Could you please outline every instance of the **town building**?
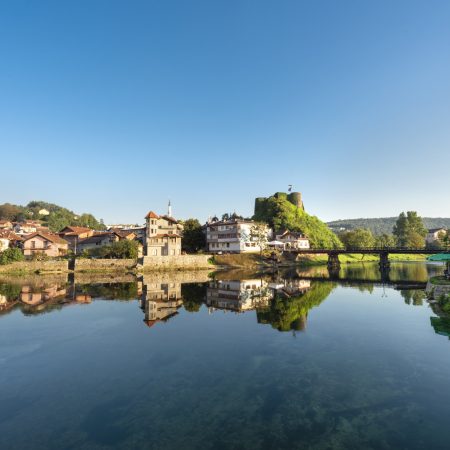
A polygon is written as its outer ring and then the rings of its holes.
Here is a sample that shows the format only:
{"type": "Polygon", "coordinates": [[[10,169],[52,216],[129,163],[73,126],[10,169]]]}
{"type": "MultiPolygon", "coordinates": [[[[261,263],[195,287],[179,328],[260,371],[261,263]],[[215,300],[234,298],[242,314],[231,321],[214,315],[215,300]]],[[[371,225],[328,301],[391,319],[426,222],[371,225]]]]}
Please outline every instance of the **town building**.
{"type": "MultiPolygon", "coordinates": [[[[206,238],[208,251],[212,253],[245,253],[260,252],[261,248],[256,239],[252,237],[252,229],[255,225],[255,222],[251,220],[233,218],[229,220],[221,221],[213,219],[206,224],[206,238]]],[[[272,235],[271,230],[266,225],[267,239],[272,235]]]]}
{"type": "Polygon", "coordinates": [[[432,244],[437,242],[442,234],[445,234],[448,230],[444,228],[435,228],[433,229],[429,229],[428,231],[425,239],[427,244],[432,244]]]}
{"type": "Polygon", "coordinates": [[[287,230],[280,233],[276,234],[276,241],[282,242],[284,245],[284,249],[291,249],[306,250],[310,248],[310,243],[308,238],[303,234],[299,232],[294,232],[287,230]]]}
{"type": "Polygon", "coordinates": [[[120,235],[114,232],[98,232],[86,238],[79,241],[77,246],[76,254],[102,247],[107,246],[122,239],[120,235]]]}
{"type": "Polygon", "coordinates": [[[50,233],[36,232],[24,237],[22,242],[23,250],[25,256],[32,256],[36,254],[44,254],[50,257],[55,257],[65,255],[68,250],[68,243],[58,235],[50,233]]]}
{"type": "Polygon", "coordinates": [[[13,223],[11,221],[7,220],[0,220],[0,229],[3,230],[12,230],[13,228],[13,223]]]}
{"type": "Polygon", "coordinates": [[[69,243],[69,249],[76,253],[78,253],[77,247],[80,241],[85,239],[94,235],[94,230],[86,227],[71,226],[67,226],[62,230],[60,231],[59,235],[69,243]]]}
{"type": "Polygon", "coordinates": [[[144,246],[146,256],[176,256],[181,255],[181,248],[183,225],[175,219],[169,215],[170,213],[170,204],[169,206],[169,214],[164,216],[160,216],[152,211],[149,212],[145,218],[146,220],[146,230],[144,246]]]}
{"type": "Polygon", "coordinates": [[[0,229],[0,252],[12,247],[17,247],[19,243],[22,239],[19,235],[16,234],[12,231],[4,229],[0,229]]]}

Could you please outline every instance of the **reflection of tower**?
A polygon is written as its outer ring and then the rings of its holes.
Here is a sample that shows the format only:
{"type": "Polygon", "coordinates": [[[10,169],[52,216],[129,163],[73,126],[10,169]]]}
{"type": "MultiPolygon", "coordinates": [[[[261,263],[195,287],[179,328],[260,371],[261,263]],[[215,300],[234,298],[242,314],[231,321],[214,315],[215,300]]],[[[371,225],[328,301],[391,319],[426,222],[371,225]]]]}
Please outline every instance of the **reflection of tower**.
{"type": "Polygon", "coordinates": [[[171,202],[169,199],[168,206],[168,216],[171,217],[172,217],[172,209],[171,202]]]}
{"type": "Polygon", "coordinates": [[[143,280],[141,299],[141,308],[144,312],[145,316],[144,321],[149,327],[161,321],[165,321],[177,314],[178,308],[182,305],[183,301],[181,295],[181,283],[177,282],[168,282],[148,281],[144,279],[143,280]]]}

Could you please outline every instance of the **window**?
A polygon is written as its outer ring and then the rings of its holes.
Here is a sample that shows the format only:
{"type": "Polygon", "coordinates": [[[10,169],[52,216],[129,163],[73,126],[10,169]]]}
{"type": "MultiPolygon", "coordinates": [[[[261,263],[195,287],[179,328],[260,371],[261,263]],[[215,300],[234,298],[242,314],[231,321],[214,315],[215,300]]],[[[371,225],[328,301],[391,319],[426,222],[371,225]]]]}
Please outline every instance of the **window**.
{"type": "Polygon", "coordinates": [[[36,242],[35,241],[31,241],[31,248],[34,248],[32,249],[36,248],[36,242]]]}
{"type": "Polygon", "coordinates": [[[153,249],[153,255],[156,256],[157,256],[157,249],[153,249]]]}

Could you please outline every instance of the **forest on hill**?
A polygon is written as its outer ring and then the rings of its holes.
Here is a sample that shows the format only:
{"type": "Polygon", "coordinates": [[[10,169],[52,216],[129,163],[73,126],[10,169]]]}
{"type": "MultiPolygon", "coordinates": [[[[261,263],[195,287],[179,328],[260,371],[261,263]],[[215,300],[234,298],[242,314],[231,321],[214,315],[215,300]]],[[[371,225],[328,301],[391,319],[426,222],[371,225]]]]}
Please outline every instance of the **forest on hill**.
{"type": "Polygon", "coordinates": [[[0,220],[7,220],[20,222],[27,220],[40,220],[43,226],[48,226],[52,232],[58,232],[67,226],[80,226],[87,227],[98,230],[102,230],[106,228],[102,220],[97,220],[92,214],[88,213],[77,214],[70,210],[55,204],[42,201],[31,201],[25,206],[6,203],[0,205],[0,220]]]}
{"type": "MultiPolygon", "coordinates": [[[[326,224],[335,232],[338,233],[344,231],[348,231],[361,228],[368,229],[375,235],[392,234],[394,225],[399,217],[388,217],[386,218],[370,218],[348,219],[332,221],[326,224]]],[[[443,228],[450,229],[450,218],[435,218],[423,217],[422,219],[425,227],[428,229],[439,228],[443,228]]]]}
{"type": "Polygon", "coordinates": [[[325,223],[315,216],[310,215],[304,211],[303,207],[299,207],[291,201],[286,193],[277,193],[272,196],[265,198],[257,198],[255,201],[255,212],[253,220],[266,223],[277,232],[286,229],[303,233],[308,237],[313,248],[340,248],[342,244],[337,236],[329,229],[325,223]]]}

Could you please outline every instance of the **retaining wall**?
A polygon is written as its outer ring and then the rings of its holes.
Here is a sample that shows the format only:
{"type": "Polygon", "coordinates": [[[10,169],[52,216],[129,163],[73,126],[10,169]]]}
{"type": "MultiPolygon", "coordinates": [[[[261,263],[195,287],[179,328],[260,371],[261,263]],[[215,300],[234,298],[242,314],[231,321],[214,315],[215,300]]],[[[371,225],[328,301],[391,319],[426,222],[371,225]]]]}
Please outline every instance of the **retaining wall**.
{"type": "Polygon", "coordinates": [[[132,259],[76,259],[74,269],[76,271],[117,271],[130,270],[136,268],[136,260],[132,259]]]}
{"type": "Polygon", "coordinates": [[[208,262],[210,255],[180,255],[178,256],[144,256],[140,261],[140,269],[145,271],[156,270],[188,269],[212,269],[214,266],[208,262]]]}
{"type": "Polygon", "coordinates": [[[5,265],[0,265],[0,273],[17,273],[19,272],[24,273],[47,272],[68,272],[68,260],[60,260],[51,261],[20,261],[5,265]]]}

